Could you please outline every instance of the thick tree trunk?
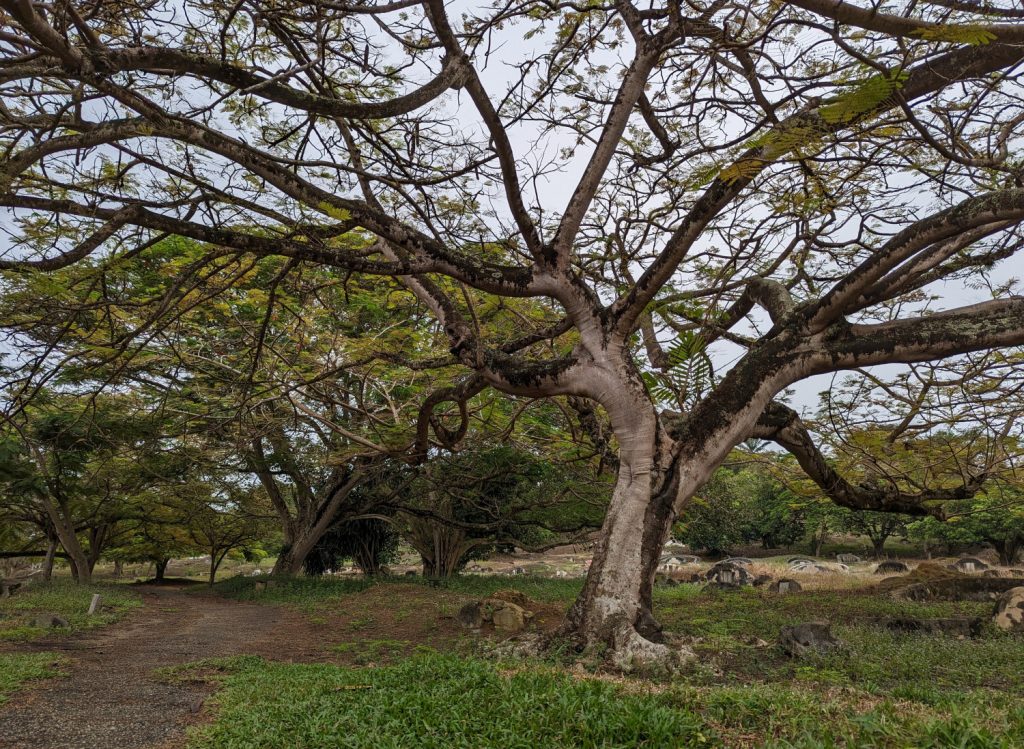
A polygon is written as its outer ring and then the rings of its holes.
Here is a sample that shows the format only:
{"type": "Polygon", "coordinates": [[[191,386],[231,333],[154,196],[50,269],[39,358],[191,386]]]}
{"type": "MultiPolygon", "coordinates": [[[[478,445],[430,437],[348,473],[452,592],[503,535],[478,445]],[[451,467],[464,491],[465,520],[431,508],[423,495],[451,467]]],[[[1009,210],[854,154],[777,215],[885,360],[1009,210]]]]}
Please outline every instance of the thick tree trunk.
{"type": "Polygon", "coordinates": [[[653,583],[660,557],[675,518],[736,445],[750,433],[772,396],[788,383],[779,370],[755,364],[733,368],[719,386],[722,397],[716,402],[705,400],[688,415],[659,417],[641,378],[630,363],[623,363],[618,369],[609,364],[600,368],[600,373],[585,383],[608,413],[619,448],[619,474],[602,530],[582,592],[567,614],[557,636],[572,641],[578,649],[605,648],[613,664],[624,670],[652,666],[670,668],[694,655],[688,648],[664,636],[652,612],[653,583]]]}
{"type": "Polygon", "coordinates": [[[91,582],[91,569],[88,558],[75,532],[73,525],[67,518],[67,508],[52,500],[47,494],[41,494],[41,500],[61,545],[67,554],[73,579],[80,584],[87,584],[91,582]]]}
{"type": "Polygon", "coordinates": [[[649,403],[632,402],[619,409],[608,408],[619,443],[619,474],[602,530],[582,592],[569,611],[559,633],[580,648],[608,647],[614,665],[626,670],[654,663],[669,665],[690,653],[686,648],[674,648],[665,643],[652,611],[653,583],[662,548],[668,537],[675,515],[673,507],[677,488],[673,470],[665,471],[656,464],[660,445],[658,420],[649,403]],[[665,475],[670,477],[666,485],[660,485],[665,475]]]}
{"type": "Polygon", "coordinates": [[[115,560],[114,565],[114,575],[115,579],[120,579],[123,575],[123,560],[115,560]]]}
{"type": "Polygon", "coordinates": [[[885,555],[884,546],[888,536],[880,538],[871,538],[873,552],[875,559],[880,561],[885,555]]]}
{"type": "Polygon", "coordinates": [[[1015,564],[1018,558],[1021,548],[1024,547],[1024,538],[1017,536],[1003,539],[992,543],[998,554],[1000,566],[1011,566],[1015,564]]]}
{"type": "Polygon", "coordinates": [[[170,560],[168,559],[160,559],[154,561],[155,567],[155,581],[160,582],[164,581],[165,573],[170,560]]]}
{"type": "Polygon", "coordinates": [[[304,562],[315,547],[326,531],[326,529],[305,527],[292,534],[292,543],[283,548],[276,561],[271,575],[288,577],[302,574],[304,562]]]}

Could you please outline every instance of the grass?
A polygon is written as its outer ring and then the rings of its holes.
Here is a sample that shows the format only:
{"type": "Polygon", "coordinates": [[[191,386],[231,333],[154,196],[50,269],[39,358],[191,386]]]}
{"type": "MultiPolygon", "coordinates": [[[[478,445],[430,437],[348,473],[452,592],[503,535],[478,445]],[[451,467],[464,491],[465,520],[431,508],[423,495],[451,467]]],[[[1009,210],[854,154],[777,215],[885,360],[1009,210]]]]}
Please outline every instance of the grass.
{"type": "Polygon", "coordinates": [[[8,599],[0,599],[0,640],[10,640],[21,641],[34,639],[56,632],[64,633],[106,625],[121,619],[131,609],[142,604],[139,598],[123,585],[96,585],[80,586],[68,581],[55,581],[48,584],[36,583],[20,590],[8,599]],[[69,628],[43,629],[32,626],[32,619],[38,614],[53,614],[68,621],[69,628]],[[93,593],[102,595],[100,611],[91,616],[87,614],[93,593]]]}
{"type": "Polygon", "coordinates": [[[61,657],[51,653],[0,653],[0,705],[4,704],[12,693],[18,690],[24,683],[32,680],[43,679],[61,675],[57,667],[61,662],[61,657]]]}
{"type": "Polygon", "coordinates": [[[423,653],[394,666],[366,669],[319,664],[283,664],[252,661],[223,678],[223,689],[215,699],[219,710],[215,723],[199,730],[192,740],[189,749],[280,747],[299,749],[329,747],[391,749],[414,747],[425,749],[514,749],[553,748],[700,747],[722,745],[694,712],[655,695],[631,694],[607,682],[577,679],[550,669],[522,668],[508,674],[486,660],[423,653]]]}
{"type": "Polygon", "coordinates": [[[520,747],[636,747],[681,749],[687,747],[759,747],[817,749],[826,747],[1008,749],[1024,745],[1024,707],[1010,695],[997,692],[972,692],[927,703],[896,696],[872,699],[853,689],[794,683],[696,687],[680,679],[666,685],[584,678],[539,664],[499,663],[460,656],[421,653],[389,667],[349,668],[334,665],[269,663],[257,658],[234,658],[223,664],[207,660],[193,666],[198,677],[218,681],[223,688],[214,699],[216,718],[193,735],[188,749],[251,749],[288,746],[296,749],[450,747],[516,749],[520,747]]]}
{"type": "MultiPolygon", "coordinates": [[[[917,602],[896,600],[871,590],[876,578],[828,576],[819,583],[845,586],[838,590],[820,588],[783,596],[752,588],[718,592],[687,584],[655,589],[656,613],[668,631],[690,638],[699,661],[680,676],[656,682],[618,679],[620,690],[699,719],[697,731],[713,745],[791,747],[968,747],[982,749],[1024,746],[1024,641],[985,626],[979,638],[965,639],[916,633],[894,633],[869,622],[875,616],[990,617],[992,604],[972,602],[917,602]],[[792,660],[773,646],[781,626],[818,619],[828,620],[846,647],[837,654],[792,660]]],[[[417,578],[373,581],[342,579],[289,581],[259,594],[278,603],[306,606],[316,603],[320,612],[342,611],[358,624],[332,650],[354,666],[387,663],[402,668],[410,651],[404,616],[395,616],[409,596],[388,597],[388,584],[423,585],[425,601],[448,601],[433,612],[420,603],[408,626],[428,616],[449,616],[458,608],[458,596],[482,598],[501,588],[513,588],[540,602],[568,605],[580,589],[580,580],[468,576],[448,581],[430,593],[430,583],[417,578]],[[378,631],[385,610],[392,614],[387,632],[378,631]],[[362,594],[373,585],[382,594],[369,599],[362,594]]],[[[517,664],[515,669],[566,674],[564,652],[541,664],[517,664]]],[[[288,667],[261,666],[249,676],[258,680],[289,680],[288,667]]],[[[231,595],[253,598],[249,581],[225,582],[231,595]]],[[[475,709],[489,715],[488,697],[451,721],[474,721],[475,709]]],[[[309,680],[341,678],[333,665],[309,680]]],[[[279,736],[304,735],[302,725],[294,724],[279,736]]],[[[461,650],[443,642],[437,645],[442,652],[461,650]]],[[[450,638],[465,635],[449,623],[450,638]]],[[[515,692],[514,699],[529,702],[533,697],[515,692]]],[[[533,728],[523,727],[523,735],[537,739],[533,728]]],[[[299,738],[295,746],[321,746],[299,738]]],[[[422,688],[411,680],[405,689],[418,691],[422,688]]],[[[509,740],[514,747],[520,734],[513,730],[509,740]]],[[[605,699],[618,700],[618,692],[605,694],[605,699]]],[[[241,742],[237,746],[273,746],[241,742]]]]}

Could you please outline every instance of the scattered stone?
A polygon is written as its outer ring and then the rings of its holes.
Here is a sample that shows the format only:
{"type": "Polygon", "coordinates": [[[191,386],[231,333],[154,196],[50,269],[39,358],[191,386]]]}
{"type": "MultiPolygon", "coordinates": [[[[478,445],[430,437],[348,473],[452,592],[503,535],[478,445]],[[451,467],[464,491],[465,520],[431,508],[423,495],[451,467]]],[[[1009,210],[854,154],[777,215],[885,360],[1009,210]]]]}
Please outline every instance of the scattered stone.
{"type": "Polygon", "coordinates": [[[784,578],[773,583],[769,588],[770,592],[777,593],[785,593],[798,592],[802,590],[802,587],[798,581],[790,579],[784,578]]]}
{"type": "Polygon", "coordinates": [[[850,565],[859,563],[862,561],[860,557],[856,555],[852,554],[841,553],[836,555],[837,561],[845,565],[850,565]]]}
{"type": "Polygon", "coordinates": [[[728,563],[736,565],[740,565],[744,566],[749,565],[753,563],[750,558],[742,557],[731,557],[726,559],[722,560],[722,563],[728,563]]]}
{"type": "Polygon", "coordinates": [[[459,611],[457,615],[457,620],[462,626],[472,630],[478,630],[482,627],[485,620],[484,617],[483,606],[478,602],[471,602],[464,605],[459,611]]]}
{"type": "Polygon", "coordinates": [[[0,598],[8,598],[16,592],[23,584],[19,581],[2,580],[4,581],[0,581],[0,598]]]}
{"type": "Polygon", "coordinates": [[[31,622],[34,627],[46,629],[61,627],[70,627],[69,622],[62,617],[52,614],[37,614],[31,622]]]}
{"type": "Polygon", "coordinates": [[[793,557],[787,560],[787,564],[792,566],[797,565],[811,565],[816,564],[816,560],[805,557],[793,557]]]}
{"type": "Polygon", "coordinates": [[[963,638],[980,636],[982,628],[982,618],[942,618],[924,619],[912,617],[881,617],[868,620],[872,623],[897,632],[917,632],[931,634],[940,634],[963,638]]]}
{"type": "Polygon", "coordinates": [[[903,562],[894,560],[891,560],[880,563],[875,569],[874,574],[901,574],[909,572],[909,567],[903,562]]]}
{"type": "Polygon", "coordinates": [[[1001,630],[1013,632],[1024,632],[1024,587],[1015,587],[1005,592],[999,599],[993,618],[994,624],[1001,630]]]}
{"type": "Polygon", "coordinates": [[[528,612],[521,607],[513,603],[503,602],[502,606],[493,610],[492,616],[492,620],[496,629],[502,631],[515,633],[521,631],[525,628],[528,612]]]}
{"type": "Polygon", "coordinates": [[[800,657],[812,651],[823,653],[841,648],[842,644],[831,632],[829,622],[817,621],[783,627],[780,632],[779,645],[783,651],[792,657],[800,657]]]}

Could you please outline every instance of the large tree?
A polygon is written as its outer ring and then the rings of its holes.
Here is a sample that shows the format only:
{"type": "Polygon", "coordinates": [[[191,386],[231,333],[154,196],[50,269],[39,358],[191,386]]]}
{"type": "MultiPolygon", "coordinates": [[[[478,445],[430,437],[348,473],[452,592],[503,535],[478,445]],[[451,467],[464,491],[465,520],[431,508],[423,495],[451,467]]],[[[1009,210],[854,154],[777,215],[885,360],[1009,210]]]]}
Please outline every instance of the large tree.
{"type": "MultiPolygon", "coordinates": [[[[651,589],[660,551],[675,517],[736,444],[754,434],[783,443],[837,501],[861,508],[923,512],[924,494],[844,483],[826,461],[794,413],[774,401],[787,387],[814,374],[894,362],[917,362],[1024,343],[1024,300],[1005,291],[985,301],[951,298],[927,305],[918,295],[951,279],[971,279],[1018,251],[1024,198],[1016,152],[1023,121],[1017,69],[1024,56],[1024,27],[1019,10],[957,2],[871,4],[826,0],[565,3],[542,0],[477,6],[455,19],[440,0],[382,2],[159,2],[3,0],[0,204],[9,208],[10,249],[1,267],[45,273],[96,255],[109,264],[143,259],[155,239],[174,234],[205,243],[205,257],[178,270],[183,279],[234,256],[283,256],[294,262],[398,278],[435,317],[466,380],[425,400],[422,423],[440,402],[461,402],[485,386],[527,397],[576,396],[602,405],[617,441],[618,480],[587,581],[562,630],[582,645],[606,645],[620,664],[673,656],[651,612],[651,589]],[[526,297],[544,300],[514,328],[480,326],[479,310],[526,297]],[[728,352],[732,367],[716,378],[699,365],[704,349],[728,352]],[[344,241],[355,230],[366,242],[344,241]]],[[[977,490],[972,477],[954,495],[977,490]]]]}

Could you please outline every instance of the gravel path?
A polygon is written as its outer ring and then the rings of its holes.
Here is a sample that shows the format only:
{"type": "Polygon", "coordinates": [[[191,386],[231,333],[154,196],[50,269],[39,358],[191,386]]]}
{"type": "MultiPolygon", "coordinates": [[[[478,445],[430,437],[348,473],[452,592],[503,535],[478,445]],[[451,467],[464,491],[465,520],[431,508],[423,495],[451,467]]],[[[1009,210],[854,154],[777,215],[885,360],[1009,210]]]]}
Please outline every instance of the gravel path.
{"type": "Polygon", "coordinates": [[[298,615],[280,607],[235,602],[212,595],[186,593],[178,589],[154,588],[143,593],[145,606],[121,623],[85,637],[34,643],[30,649],[60,653],[70,659],[69,677],[56,679],[22,693],[0,709],[0,746],[4,749],[132,749],[138,747],[181,747],[186,725],[197,720],[209,688],[201,684],[166,684],[154,679],[153,669],[213,657],[250,653],[281,660],[315,660],[322,656],[317,633],[298,615]]]}

